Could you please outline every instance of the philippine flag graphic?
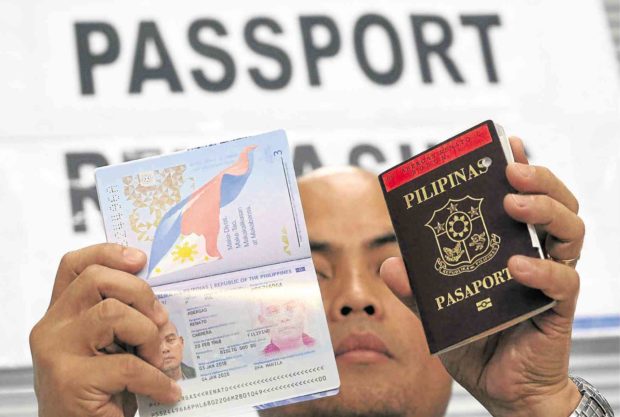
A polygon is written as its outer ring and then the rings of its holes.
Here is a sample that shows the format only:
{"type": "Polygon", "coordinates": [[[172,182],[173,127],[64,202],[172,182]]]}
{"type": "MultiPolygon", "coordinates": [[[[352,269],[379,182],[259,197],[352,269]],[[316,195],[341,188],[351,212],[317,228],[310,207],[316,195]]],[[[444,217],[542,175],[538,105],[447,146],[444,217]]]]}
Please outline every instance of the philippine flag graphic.
{"type": "Polygon", "coordinates": [[[218,249],[217,242],[220,229],[220,209],[233,201],[240,194],[252,171],[254,145],[245,147],[241,152],[236,162],[221,172],[170,209],[162,218],[155,232],[150,254],[147,278],[153,277],[172,272],[187,266],[218,260],[223,257],[218,249]]]}

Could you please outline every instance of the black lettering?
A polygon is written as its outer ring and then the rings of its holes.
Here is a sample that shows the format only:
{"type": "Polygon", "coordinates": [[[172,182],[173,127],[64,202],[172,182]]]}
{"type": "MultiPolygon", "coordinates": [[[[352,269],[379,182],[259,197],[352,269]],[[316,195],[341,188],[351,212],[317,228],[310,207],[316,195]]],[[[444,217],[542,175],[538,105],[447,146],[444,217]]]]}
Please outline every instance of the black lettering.
{"type": "Polygon", "coordinates": [[[308,71],[309,81],[312,86],[317,86],[321,84],[320,76],[318,66],[319,59],[334,56],[340,51],[340,35],[335,23],[329,16],[302,16],[299,18],[300,22],[306,61],[308,71]],[[319,26],[323,26],[329,33],[329,39],[326,45],[320,47],[316,45],[312,34],[314,29],[319,26]]]}
{"type": "Polygon", "coordinates": [[[118,58],[120,51],[120,43],[118,35],[113,26],[107,23],[99,22],[89,22],[87,23],[76,23],[74,27],[76,38],[80,79],[81,94],[86,95],[90,95],[95,94],[93,70],[96,65],[110,64],[118,58]],[[90,35],[94,33],[100,33],[106,38],[107,46],[102,52],[96,54],[91,50],[90,41],[90,35]]]}
{"type": "Polygon", "coordinates": [[[99,204],[95,185],[85,186],[80,183],[80,169],[84,166],[90,166],[99,167],[108,165],[108,161],[100,153],[67,153],[65,156],[66,167],[70,185],[70,194],[73,228],[74,232],[87,232],[84,211],[84,202],[89,199],[93,201],[99,209],[99,204]]]}
{"type": "Polygon", "coordinates": [[[413,150],[410,144],[401,144],[399,148],[400,148],[401,160],[406,160],[412,157],[413,155],[413,150]]]}
{"type": "Polygon", "coordinates": [[[368,144],[360,144],[353,147],[349,156],[349,164],[356,166],[361,167],[361,160],[365,155],[369,155],[373,157],[377,163],[383,163],[387,161],[380,149],[372,145],[368,144]]]}
{"type": "Polygon", "coordinates": [[[489,29],[493,26],[501,26],[499,15],[463,15],[461,18],[461,23],[465,26],[474,26],[477,30],[479,35],[481,47],[488,80],[492,83],[498,83],[498,78],[494,62],[489,36],[489,29]]]}
{"type": "Polygon", "coordinates": [[[154,149],[139,149],[128,151],[123,151],[123,162],[131,161],[148,157],[160,155],[162,151],[152,148],[154,149]]]}
{"type": "Polygon", "coordinates": [[[446,20],[439,16],[435,15],[411,15],[411,19],[418,58],[424,84],[433,82],[429,59],[430,54],[435,54],[440,58],[447,70],[453,80],[458,83],[463,83],[464,81],[452,59],[448,55],[448,48],[451,46],[453,37],[451,28],[446,20]],[[441,39],[436,43],[429,43],[424,36],[424,31],[423,27],[428,24],[434,24],[438,26],[442,34],[441,39]]]}
{"type": "Polygon", "coordinates": [[[293,154],[293,164],[296,176],[300,176],[315,169],[317,169],[323,166],[313,145],[299,145],[294,147],[293,154]]]}
{"type": "Polygon", "coordinates": [[[129,93],[133,94],[141,92],[144,82],[148,80],[166,80],[172,92],[182,92],[182,87],[175,69],[162,39],[154,21],[147,21],[145,22],[140,22],[132,70],[129,93]],[[146,54],[146,45],[150,40],[155,47],[160,61],[159,65],[152,67],[147,67],[145,62],[146,54]]]}
{"type": "Polygon", "coordinates": [[[366,76],[372,81],[378,84],[385,85],[391,85],[398,81],[403,71],[403,59],[400,41],[396,31],[390,22],[383,16],[376,14],[368,14],[361,17],[356,23],[354,29],[354,38],[355,52],[357,60],[366,76]],[[366,30],[373,25],[382,28],[388,36],[392,55],[392,63],[389,69],[384,72],[380,72],[372,68],[368,59],[364,41],[366,30]]]}
{"type": "Polygon", "coordinates": [[[284,88],[290,81],[292,74],[292,66],[289,56],[281,49],[273,45],[262,42],[256,39],[255,31],[262,25],[270,29],[272,33],[281,34],[282,30],[279,24],[275,21],[269,18],[253,18],[245,26],[244,34],[245,40],[250,49],[260,55],[274,59],[279,65],[281,69],[279,74],[275,79],[270,79],[264,76],[257,67],[253,67],[249,69],[249,74],[257,86],[268,90],[272,90],[284,88]]]}
{"type": "Polygon", "coordinates": [[[220,62],[224,69],[224,74],[221,79],[215,81],[208,78],[201,69],[195,69],[191,71],[192,76],[201,89],[212,92],[221,92],[230,88],[234,81],[236,76],[236,68],[233,60],[230,54],[222,49],[203,42],[199,39],[199,33],[204,29],[212,29],[219,37],[228,34],[225,28],[218,20],[212,19],[200,19],[193,22],[189,29],[188,35],[190,44],[193,50],[202,55],[220,62]]]}

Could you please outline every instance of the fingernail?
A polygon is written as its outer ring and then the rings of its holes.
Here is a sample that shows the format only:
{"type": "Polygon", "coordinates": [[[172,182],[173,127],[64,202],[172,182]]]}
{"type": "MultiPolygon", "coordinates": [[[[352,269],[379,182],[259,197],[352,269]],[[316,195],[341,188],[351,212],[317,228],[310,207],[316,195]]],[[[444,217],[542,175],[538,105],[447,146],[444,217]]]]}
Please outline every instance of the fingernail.
{"type": "Polygon", "coordinates": [[[164,305],[156,298],[155,297],[153,308],[153,310],[156,316],[157,320],[159,324],[164,324],[167,320],[167,311],[164,305]]]}
{"type": "Polygon", "coordinates": [[[132,263],[136,263],[141,262],[144,260],[144,254],[140,250],[133,248],[129,247],[125,247],[123,251],[123,255],[126,260],[132,263]]]}
{"type": "Polygon", "coordinates": [[[180,386],[175,382],[173,382],[172,387],[173,387],[173,391],[175,398],[175,399],[177,402],[181,399],[182,395],[182,391],[180,386]]]}
{"type": "Polygon", "coordinates": [[[511,196],[516,205],[520,207],[524,207],[528,205],[531,198],[528,196],[516,194],[511,194],[511,196]]]}
{"type": "Polygon", "coordinates": [[[530,165],[518,163],[516,163],[516,167],[520,174],[525,177],[529,177],[533,175],[535,171],[535,167],[530,165]]]}
{"type": "Polygon", "coordinates": [[[512,260],[512,264],[514,272],[519,273],[527,273],[532,271],[533,265],[527,257],[523,256],[515,256],[512,260]]]}

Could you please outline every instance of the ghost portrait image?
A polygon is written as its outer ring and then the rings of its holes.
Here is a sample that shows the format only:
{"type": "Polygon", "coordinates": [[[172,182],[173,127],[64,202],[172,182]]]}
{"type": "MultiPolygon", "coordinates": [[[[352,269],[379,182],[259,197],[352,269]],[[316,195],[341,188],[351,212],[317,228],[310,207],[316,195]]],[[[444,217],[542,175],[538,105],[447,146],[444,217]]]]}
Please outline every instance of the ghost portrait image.
{"type": "Polygon", "coordinates": [[[269,329],[269,343],[263,348],[262,352],[266,355],[272,355],[279,352],[300,349],[314,346],[316,342],[315,339],[305,332],[306,314],[306,306],[303,301],[293,296],[287,296],[284,292],[280,292],[272,297],[261,300],[260,304],[259,323],[263,326],[269,329]]]}
{"type": "Polygon", "coordinates": [[[187,354],[188,350],[185,345],[185,338],[179,332],[179,327],[183,321],[177,320],[176,325],[171,314],[171,320],[160,328],[160,345],[163,358],[163,364],[161,370],[169,377],[177,381],[191,379],[196,377],[196,369],[192,366],[191,355],[187,354]]]}

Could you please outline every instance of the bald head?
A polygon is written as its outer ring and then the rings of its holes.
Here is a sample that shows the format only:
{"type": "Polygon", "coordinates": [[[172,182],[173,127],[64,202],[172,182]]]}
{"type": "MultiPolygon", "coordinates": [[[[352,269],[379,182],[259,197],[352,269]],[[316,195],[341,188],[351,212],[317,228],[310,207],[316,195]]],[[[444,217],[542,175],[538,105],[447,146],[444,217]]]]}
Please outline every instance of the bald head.
{"type": "Polygon", "coordinates": [[[376,188],[376,192],[381,192],[377,176],[374,174],[361,168],[348,166],[342,167],[326,167],[315,170],[299,178],[298,183],[300,188],[319,187],[325,190],[329,189],[334,190],[338,189],[345,191],[350,188],[355,188],[362,186],[369,188],[376,188]]]}
{"type": "Polygon", "coordinates": [[[172,321],[168,321],[167,323],[163,325],[160,329],[160,334],[163,335],[168,335],[170,334],[178,336],[178,330],[176,326],[172,321]]]}
{"type": "Polygon", "coordinates": [[[392,234],[392,227],[377,176],[370,172],[354,167],[339,167],[337,168],[322,168],[300,178],[298,182],[305,215],[311,240],[323,240],[324,231],[335,228],[344,236],[358,229],[362,224],[366,226],[370,225],[374,232],[381,234],[392,234]]]}

